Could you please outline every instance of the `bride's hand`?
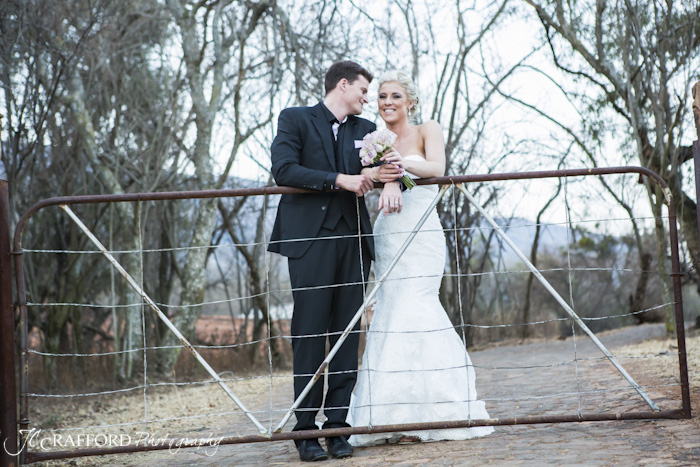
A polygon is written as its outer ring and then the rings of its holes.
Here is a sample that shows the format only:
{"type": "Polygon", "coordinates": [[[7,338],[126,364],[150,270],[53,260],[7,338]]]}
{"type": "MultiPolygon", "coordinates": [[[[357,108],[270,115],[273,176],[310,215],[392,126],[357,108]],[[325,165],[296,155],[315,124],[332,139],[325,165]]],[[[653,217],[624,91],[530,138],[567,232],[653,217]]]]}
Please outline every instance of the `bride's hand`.
{"type": "Polygon", "coordinates": [[[401,183],[393,181],[385,184],[380,197],[378,207],[380,211],[384,209],[384,215],[395,212],[401,212],[402,206],[402,202],[401,183]]]}
{"type": "Polygon", "coordinates": [[[379,180],[383,183],[388,183],[394,181],[402,175],[403,171],[403,161],[401,156],[396,150],[392,149],[381,157],[381,161],[386,162],[379,166],[378,175],[379,180]]]}
{"type": "Polygon", "coordinates": [[[382,161],[387,162],[393,165],[398,165],[399,167],[403,167],[403,159],[400,153],[396,149],[392,148],[379,159],[382,161]]]}

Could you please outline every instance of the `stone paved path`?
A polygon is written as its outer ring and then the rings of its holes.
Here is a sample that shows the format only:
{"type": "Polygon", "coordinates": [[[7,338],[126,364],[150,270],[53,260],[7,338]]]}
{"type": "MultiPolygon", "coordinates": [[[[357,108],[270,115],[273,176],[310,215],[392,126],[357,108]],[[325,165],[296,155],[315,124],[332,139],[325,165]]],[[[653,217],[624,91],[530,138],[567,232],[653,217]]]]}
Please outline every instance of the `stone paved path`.
{"type": "MultiPolygon", "coordinates": [[[[343,467],[347,466],[480,465],[655,465],[700,465],[700,424],[697,417],[691,420],[596,422],[497,427],[492,435],[475,440],[379,446],[357,450],[352,459],[327,461],[319,465],[343,467]]],[[[496,348],[470,353],[477,367],[477,385],[480,398],[486,400],[490,414],[493,418],[551,414],[575,414],[580,406],[583,413],[610,411],[649,410],[646,405],[607,360],[598,359],[602,355],[586,337],[578,336],[576,348],[579,366],[564,363],[573,358],[572,340],[496,348]],[[494,369],[494,367],[521,366],[550,365],[543,368],[494,369]],[[580,399],[574,394],[578,389],[585,394],[580,399]],[[611,387],[618,390],[600,392],[611,387]]],[[[211,467],[236,466],[302,465],[291,442],[220,446],[213,457],[202,451],[183,450],[175,454],[161,452],[97,458],[94,465],[125,466],[194,466],[211,467]]],[[[664,330],[658,326],[642,326],[599,337],[611,349],[662,334],[664,330]]],[[[680,397],[676,388],[661,387],[649,389],[649,395],[663,409],[678,409],[680,397]]],[[[623,366],[643,385],[659,384],[643,374],[643,361],[623,360],[623,366]]],[[[274,392],[281,405],[290,404],[290,388],[280,388],[274,392]]],[[[676,360],[669,359],[669,364],[677,365],[676,360]]]]}

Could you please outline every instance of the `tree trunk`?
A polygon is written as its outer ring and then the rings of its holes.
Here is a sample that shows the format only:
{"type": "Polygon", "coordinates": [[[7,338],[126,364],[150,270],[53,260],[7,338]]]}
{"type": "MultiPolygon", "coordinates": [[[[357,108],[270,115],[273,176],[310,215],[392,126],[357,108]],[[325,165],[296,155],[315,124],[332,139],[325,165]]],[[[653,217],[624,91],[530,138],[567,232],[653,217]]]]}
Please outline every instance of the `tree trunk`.
{"type": "MultiPolygon", "coordinates": [[[[662,216],[663,202],[663,194],[660,187],[655,185],[649,189],[650,201],[655,219],[655,240],[658,272],[661,285],[662,299],[663,303],[672,303],[670,280],[671,282],[670,270],[667,259],[668,255],[668,246],[665,229],[662,216]],[[655,192],[652,196],[651,191],[655,192]]],[[[673,306],[668,306],[664,315],[667,335],[671,335],[675,333],[674,314],[673,306]]]]}

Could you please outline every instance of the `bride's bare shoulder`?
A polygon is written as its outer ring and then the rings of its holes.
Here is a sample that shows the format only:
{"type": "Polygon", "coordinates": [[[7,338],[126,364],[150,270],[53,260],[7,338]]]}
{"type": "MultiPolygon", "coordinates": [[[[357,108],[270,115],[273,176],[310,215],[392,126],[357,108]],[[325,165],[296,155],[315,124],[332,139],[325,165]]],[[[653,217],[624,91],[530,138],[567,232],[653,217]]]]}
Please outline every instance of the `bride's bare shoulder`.
{"type": "Polygon", "coordinates": [[[433,120],[429,120],[417,126],[420,133],[424,139],[431,136],[442,135],[442,130],[441,125],[437,121],[433,120]]]}

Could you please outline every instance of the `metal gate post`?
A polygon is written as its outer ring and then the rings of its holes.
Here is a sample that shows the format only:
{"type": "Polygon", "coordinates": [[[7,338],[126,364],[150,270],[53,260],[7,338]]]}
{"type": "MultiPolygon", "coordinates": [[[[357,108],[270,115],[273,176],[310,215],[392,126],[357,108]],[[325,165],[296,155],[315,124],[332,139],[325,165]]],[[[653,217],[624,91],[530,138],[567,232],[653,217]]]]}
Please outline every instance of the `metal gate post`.
{"type": "Polygon", "coordinates": [[[8,182],[0,179],[0,442],[0,466],[5,467],[17,466],[18,459],[15,455],[18,451],[17,396],[15,361],[14,315],[12,304],[12,281],[10,252],[9,197],[8,182]]]}
{"type": "MultiPolygon", "coordinates": [[[[693,101],[692,108],[694,116],[695,127],[698,140],[694,141],[692,145],[696,187],[696,199],[700,204],[700,80],[692,87],[692,93],[693,101]]],[[[698,234],[700,237],[700,206],[698,206],[696,212],[698,234]]],[[[693,252],[696,260],[700,257],[700,252],[693,252]]]]}

